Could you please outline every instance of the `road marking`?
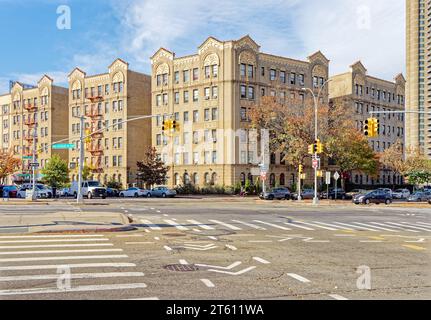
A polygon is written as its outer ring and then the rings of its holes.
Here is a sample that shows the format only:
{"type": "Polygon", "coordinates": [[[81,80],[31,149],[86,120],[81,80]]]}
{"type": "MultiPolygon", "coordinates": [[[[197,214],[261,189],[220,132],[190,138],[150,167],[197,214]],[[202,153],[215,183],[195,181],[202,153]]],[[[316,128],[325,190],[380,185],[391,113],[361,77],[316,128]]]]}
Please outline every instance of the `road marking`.
{"type": "Polygon", "coordinates": [[[153,244],[156,242],[125,242],[125,244],[130,245],[146,244],[153,244]]]}
{"type": "MultiPolygon", "coordinates": [[[[424,231],[428,231],[431,232],[431,228],[430,230],[431,227],[430,227],[419,225],[419,227],[423,228],[424,231]]],[[[407,222],[401,222],[402,224],[413,228],[415,226],[407,222]]]]}
{"type": "Polygon", "coordinates": [[[216,237],[212,236],[208,236],[209,239],[217,241],[218,239],[216,237]]]}
{"type": "Polygon", "coordinates": [[[419,224],[431,227],[431,224],[423,222],[417,222],[415,223],[419,224]]]}
{"type": "Polygon", "coordinates": [[[227,248],[233,250],[231,251],[236,251],[237,249],[235,246],[231,245],[226,245],[227,248]]]}
{"type": "MultiPolygon", "coordinates": [[[[371,231],[375,232],[379,230],[375,229],[369,228],[362,226],[361,226],[350,224],[338,222],[333,222],[339,225],[342,225],[343,227],[344,228],[351,231],[352,230],[343,226],[345,226],[353,228],[353,231],[364,230],[371,231]]],[[[357,222],[353,222],[351,223],[355,223],[357,222]]],[[[372,227],[374,227],[373,225],[372,227]]]]}
{"type": "Polygon", "coordinates": [[[75,238],[104,237],[104,235],[96,234],[94,235],[88,234],[84,235],[52,235],[24,236],[0,236],[0,239],[33,239],[54,238],[75,238]]]}
{"type": "Polygon", "coordinates": [[[284,230],[293,230],[291,229],[286,227],[280,226],[270,223],[258,220],[252,220],[255,222],[262,223],[262,224],[270,226],[276,228],[284,230]]]}
{"type": "Polygon", "coordinates": [[[350,300],[342,296],[336,294],[332,294],[328,296],[336,300],[350,300]]]}
{"type": "Polygon", "coordinates": [[[18,251],[0,252],[0,255],[17,255],[36,254],[47,254],[68,253],[80,253],[101,252],[121,252],[124,250],[122,249],[83,249],[81,250],[53,250],[33,251],[18,251]]]}
{"type": "Polygon", "coordinates": [[[213,288],[216,286],[208,279],[199,279],[209,288],[213,288]]]}
{"type": "Polygon", "coordinates": [[[414,245],[403,245],[404,247],[409,248],[415,250],[422,251],[427,250],[426,248],[414,245]]]}
{"type": "Polygon", "coordinates": [[[426,239],[424,238],[420,238],[419,240],[413,241],[404,241],[407,243],[424,243],[426,239]]]}
{"type": "Polygon", "coordinates": [[[157,241],[160,241],[160,238],[159,237],[155,237],[153,238],[157,241]]]}
{"type": "Polygon", "coordinates": [[[173,251],[171,250],[173,249],[168,246],[164,246],[164,249],[167,251],[173,251]]]}
{"type": "Polygon", "coordinates": [[[389,222],[385,222],[387,223],[393,225],[391,224],[395,225],[405,228],[410,228],[417,229],[423,231],[431,231],[429,230],[424,228],[411,226],[407,225],[405,225],[397,223],[389,222]]]}
{"type": "Polygon", "coordinates": [[[195,229],[192,230],[198,233],[201,233],[202,231],[198,229],[195,228],[195,229]]]}
{"type": "Polygon", "coordinates": [[[309,238],[304,238],[303,240],[304,242],[317,243],[328,243],[331,241],[327,240],[312,240],[315,239],[311,237],[309,238]]]}
{"type": "Polygon", "coordinates": [[[40,288],[26,289],[4,290],[0,290],[0,296],[15,295],[21,295],[42,294],[57,293],[55,294],[61,293],[78,292],[95,291],[116,290],[137,289],[141,288],[145,288],[148,286],[143,283],[135,283],[133,284],[126,284],[104,285],[94,285],[73,287],[67,290],[63,290],[56,288],[40,288]]]}
{"type": "Polygon", "coordinates": [[[209,221],[214,223],[219,224],[232,230],[238,231],[243,229],[240,228],[235,226],[234,226],[230,224],[226,223],[216,220],[209,220],[209,221]]]}
{"type": "Polygon", "coordinates": [[[348,234],[336,234],[333,236],[340,237],[356,237],[356,235],[348,234]]]}
{"type": "Polygon", "coordinates": [[[349,225],[342,223],[332,222],[339,224],[339,225],[325,223],[321,222],[313,221],[313,223],[315,223],[327,226],[329,227],[342,228],[346,230],[353,231],[355,230],[355,228],[359,228],[356,226],[351,226],[354,229],[349,228],[348,227],[349,225]],[[343,225],[342,227],[338,226],[340,225],[343,225]],[[346,227],[344,226],[348,226],[346,227]]]}
{"type": "Polygon", "coordinates": [[[228,270],[230,270],[242,264],[242,262],[238,261],[234,263],[227,267],[217,266],[201,264],[196,264],[196,266],[201,267],[217,269],[228,270]]]}
{"type": "Polygon", "coordinates": [[[182,265],[188,265],[188,262],[186,260],[182,259],[178,261],[180,262],[179,263],[182,265]]]}
{"type": "Polygon", "coordinates": [[[4,241],[0,241],[0,243],[6,244],[7,243],[43,243],[62,242],[85,242],[96,241],[94,242],[101,241],[109,241],[109,239],[103,238],[97,238],[91,239],[89,238],[83,239],[79,238],[81,239],[60,239],[52,240],[54,239],[46,240],[22,240],[4,241]]]}
{"type": "Polygon", "coordinates": [[[271,243],[274,241],[268,240],[251,240],[247,242],[251,243],[271,243]]]}
{"type": "Polygon", "coordinates": [[[199,248],[199,247],[182,246],[183,248],[191,250],[202,251],[206,251],[217,248],[217,246],[211,245],[212,246],[208,247],[207,246],[199,248]]]}
{"type": "Polygon", "coordinates": [[[263,264],[270,264],[270,262],[266,260],[259,257],[253,257],[253,261],[254,260],[263,264]]]}
{"type": "MultiPolygon", "coordinates": [[[[58,264],[54,265],[34,265],[26,266],[28,265],[22,266],[12,266],[0,267],[0,271],[7,271],[30,270],[40,270],[57,269],[64,266],[63,264],[58,264]]],[[[72,268],[92,268],[113,267],[136,267],[136,265],[132,263],[92,263],[90,264],[68,264],[68,267],[72,268]]]]}
{"type": "Polygon", "coordinates": [[[183,231],[185,231],[190,230],[188,228],[181,225],[180,225],[174,221],[172,220],[163,220],[167,223],[173,226],[177,229],[183,231]]]}
{"type": "Polygon", "coordinates": [[[288,273],[287,275],[301,282],[306,283],[310,283],[311,281],[297,274],[293,273],[288,273]]]}
{"type": "Polygon", "coordinates": [[[128,238],[139,237],[143,237],[143,235],[118,235],[115,237],[120,238],[128,238]]]}
{"type": "Polygon", "coordinates": [[[203,229],[206,230],[212,230],[216,229],[212,227],[195,220],[186,220],[189,222],[193,224],[197,225],[203,229]]]}
{"type": "MultiPolygon", "coordinates": [[[[87,273],[77,274],[71,273],[70,276],[71,279],[85,279],[106,278],[129,277],[143,277],[145,273],[139,272],[115,272],[111,273],[87,273]]],[[[49,280],[53,279],[57,280],[59,278],[59,274],[55,274],[51,275],[32,275],[16,276],[0,277],[0,282],[20,281],[43,280],[49,280]]]]}
{"type": "Polygon", "coordinates": [[[416,230],[414,230],[401,228],[401,227],[388,225],[376,222],[370,222],[370,223],[386,227],[389,227],[402,230],[404,231],[408,231],[416,233],[420,232],[416,230]]]}
{"type": "Polygon", "coordinates": [[[96,244],[68,244],[48,245],[37,245],[17,246],[0,246],[0,249],[21,249],[40,248],[51,248],[70,247],[97,247],[104,246],[102,247],[110,246],[114,246],[113,244],[109,243],[100,243],[96,244]]]}
{"type": "Polygon", "coordinates": [[[303,229],[310,231],[314,231],[314,229],[308,227],[302,226],[299,225],[295,223],[285,222],[284,224],[294,227],[300,228],[303,229]]]}
{"type": "Polygon", "coordinates": [[[207,271],[211,272],[214,272],[226,274],[235,276],[243,274],[248,272],[256,268],[256,266],[252,266],[250,267],[237,272],[233,272],[218,270],[210,269],[207,271]]]}
{"type": "Polygon", "coordinates": [[[395,230],[376,226],[362,223],[358,222],[353,222],[356,224],[361,225],[367,227],[374,228],[374,229],[370,229],[364,228],[363,229],[371,231],[376,231],[375,228],[376,229],[392,232],[398,232],[395,230]]]}
{"type": "Polygon", "coordinates": [[[139,220],[148,227],[153,230],[162,230],[162,228],[148,220],[143,219],[139,220]]]}
{"type": "Polygon", "coordinates": [[[332,231],[337,231],[338,229],[331,228],[318,225],[307,222],[302,221],[299,223],[309,225],[311,226],[320,228],[332,231]]]}
{"type": "Polygon", "coordinates": [[[237,220],[232,220],[233,222],[245,225],[246,226],[259,230],[268,230],[265,228],[261,227],[254,224],[249,223],[237,220]]]}
{"type": "Polygon", "coordinates": [[[381,243],[384,241],[378,240],[364,240],[359,242],[363,243],[381,243]]]}
{"type": "Polygon", "coordinates": [[[128,256],[126,255],[89,255],[85,256],[64,256],[46,257],[42,257],[20,258],[14,258],[0,259],[0,262],[16,262],[37,261],[45,261],[66,260],[81,260],[90,259],[88,260],[97,259],[115,259],[128,258],[128,256]]]}

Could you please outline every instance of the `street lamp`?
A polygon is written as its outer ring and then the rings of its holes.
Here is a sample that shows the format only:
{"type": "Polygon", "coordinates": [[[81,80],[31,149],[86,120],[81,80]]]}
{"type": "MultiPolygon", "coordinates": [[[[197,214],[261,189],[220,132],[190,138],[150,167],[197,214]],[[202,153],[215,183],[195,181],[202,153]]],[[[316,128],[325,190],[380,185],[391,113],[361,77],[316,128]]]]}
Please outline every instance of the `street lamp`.
{"type": "MultiPolygon", "coordinates": [[[[331,81],[331,79],[327,79],[320,87],[317,96],[315,93],[312,89],[308,88],[303,88],[300,90],[305,91],[310,91],[312,96],[313,96],[314,101],[315,115],[315,141],[319,140],[318,139],[318,105],[319,99],[324,87],[331,81]]],[[[313,203],[314,205],[318,205],[319,201],[318,197],[317,186],[318,177],[317,176],[318,168],[319,167],[315,166],[314,171],[314,194],[313,203]]],[[[314,156],[317,161],[318,155],[317,151],[316,149],[314,156]]]]}

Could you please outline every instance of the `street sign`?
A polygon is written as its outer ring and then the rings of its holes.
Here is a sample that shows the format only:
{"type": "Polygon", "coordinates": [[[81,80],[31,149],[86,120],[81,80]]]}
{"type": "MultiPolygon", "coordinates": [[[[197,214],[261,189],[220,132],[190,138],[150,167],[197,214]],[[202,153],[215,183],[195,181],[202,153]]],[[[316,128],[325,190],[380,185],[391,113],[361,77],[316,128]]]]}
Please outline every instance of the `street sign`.
{"type": "Polygon", "coordinates": [[[75,144],[54,144],[52,147],[52,149],[71,149],[75,148],[75,144]]]}
{"type": "Polygon", "coordinates": [[[265,172],[261,172],[260,176],[263,181],[266,181],[267,179],[267,173],[265,172]]]}
{"type": "Polygon", "coordinates": [[[31,156],[23,156],[22,159],[25,160],[31,160],[34,158],[31,156]]]}
{"type": "Polygon", "coordinates": [[[313,169],[317,169],[319,166],[319,161],[317,159],[313,159],[312,164],[313,169]]]}
{"type": "Polygon", "coordinates": [[[261,164],[259,165],[261,172],[268,172],[269,170],[269,165],[261,164]]]}
{"type": "Polygon", "coordinates": [[[32,167],[39,167],[39,163],[30,163],[29,166],[32,167]]]}
{"type": "Polygon", "coordinates": [[[337,182],[339,180],[340,176],[340,175],[337,171],[334,175],[334,178],[337,182]]]}
{"type": "Polygon", "coordinates": [[[331,172],[327,171],[329,172],[326,172],[326,184],[329,185],[331,184],[331,172]]]}

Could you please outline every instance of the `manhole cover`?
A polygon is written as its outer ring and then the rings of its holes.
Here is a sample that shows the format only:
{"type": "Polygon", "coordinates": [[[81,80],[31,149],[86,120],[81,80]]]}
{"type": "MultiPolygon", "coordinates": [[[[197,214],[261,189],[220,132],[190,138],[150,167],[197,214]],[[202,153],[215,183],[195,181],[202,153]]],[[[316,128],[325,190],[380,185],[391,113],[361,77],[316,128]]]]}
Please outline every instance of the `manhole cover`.
{"type": "Polygon", "coordinates": [[[184,237],[187,235],[180,233],[166,233],[162,235],[165,235],[163,236],[172,237],[184,237]]]}
{"type": "Polygon", "coordinates": [[[163,266],[164,269],[175,272],[189,272],[198,271],[199,269],[197,266],[193,265],[174,264],[170,264],[172,265],[167,265],[163,266]]]}

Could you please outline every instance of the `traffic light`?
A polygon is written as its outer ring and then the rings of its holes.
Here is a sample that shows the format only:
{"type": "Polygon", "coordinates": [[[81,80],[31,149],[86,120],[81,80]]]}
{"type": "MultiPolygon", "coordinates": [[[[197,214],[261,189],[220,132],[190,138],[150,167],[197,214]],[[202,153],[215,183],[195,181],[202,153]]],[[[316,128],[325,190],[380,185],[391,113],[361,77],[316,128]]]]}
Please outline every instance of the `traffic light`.
{"type": "Polygon", "coordinates": [[[317,173],[317,177],[323,177],[323,170],[318,170],[317,173]]]}
{"type": "Polygon", "coordinates": [[[373,135],[374,137],[378,137],[380,132],[380,123],[379,119],[373,119],[373,135]]]}
{"type": "Polygon", "coordinates": [[[314,155],[314,145],[309,145],[308,148],[308,154],[312,155],[313,153],[314,155]]]}
{"type": "Polygon", "coordinates": [[[165,120],[167,121],[163,121],[162,126],[162,132],[164,133],[166,131],[170,131],[168,130],[172,129],[172,124],[173,126],[172,120],[165,120]]]}
{"type": "Polygon", "coordinates": [[[364,126],[363,131],[364,129],[364,135],[367,137],[371,137],[372,135],[372,125],[373,123],[372,118],[368,118],[370,119],[365,120],[364,126]]]}
{"type": "Polygon", "coordinates": [[[303,165],[299,165],[299,174],[302,174],[303,172],[303,165]]]}
{"type": "Polygon", "coordinates": [[[90,134],[91,136],[91,131],[90,129],[86,129],[85,132],[85,137],[86,135],[85,142],[86,143],[91,143],[91,138],[90,134]]]}
{"type": "Polygon", "coordinates": [[[172,120],[172,130],[173,132],[178,131],[179,131],[179,124],[178,122],[174,120],[173,122],[172,120]]]}
{"type": "Polygon", "coordinates": [[[318,154],[322,154],[324,150],[324,146],[320,141],[319,139],[318,141],[317,148],[317,152],[318,154]]]}

